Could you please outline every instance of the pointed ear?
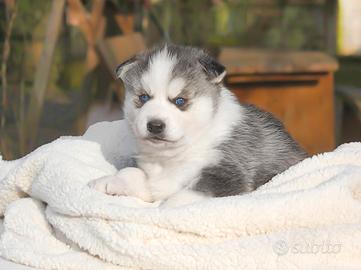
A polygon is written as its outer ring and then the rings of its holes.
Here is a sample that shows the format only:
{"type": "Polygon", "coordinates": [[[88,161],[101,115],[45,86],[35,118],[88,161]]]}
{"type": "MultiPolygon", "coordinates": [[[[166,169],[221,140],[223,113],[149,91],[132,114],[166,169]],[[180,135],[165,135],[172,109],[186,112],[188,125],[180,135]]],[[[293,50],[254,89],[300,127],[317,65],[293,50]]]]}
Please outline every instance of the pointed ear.
{"type": "Polygon", "coordinates": [[[125,61],[119,65],[117,67],[115,70],[116,77],[119,79],[125,80],[124,79],[124,75],[130,68],[136,64],[137,58],[136,60],[136,56],[133,57],[125,61]]]}
{"type": "Polygon", "coordinates": [[[208,78],[211,82],[216,84],[221,83],[224,78],[226,74],[226,70],[224,66],[208,55],[204,55],[198,60],[201,65],[208,78]]]}

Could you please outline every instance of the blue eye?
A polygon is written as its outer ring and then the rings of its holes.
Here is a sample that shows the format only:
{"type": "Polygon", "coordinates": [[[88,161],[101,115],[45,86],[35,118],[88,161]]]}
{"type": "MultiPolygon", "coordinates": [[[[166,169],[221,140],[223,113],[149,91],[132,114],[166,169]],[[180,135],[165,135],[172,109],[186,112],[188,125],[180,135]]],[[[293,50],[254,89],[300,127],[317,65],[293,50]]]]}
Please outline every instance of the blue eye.
{"type": "Polygon", "coordinates": [[[181,106],[185,105],[186,101],[184,98],[178,97],[180,98],[176,98],[175,101],[175,103],[177,106],[181,106]]]}
{"type": "Polygon", "coordinates": [[[150,96],[146,94],[143,94],[139,96],[139,100],[143,103],[145,103],[150,100],[150,96]]]}

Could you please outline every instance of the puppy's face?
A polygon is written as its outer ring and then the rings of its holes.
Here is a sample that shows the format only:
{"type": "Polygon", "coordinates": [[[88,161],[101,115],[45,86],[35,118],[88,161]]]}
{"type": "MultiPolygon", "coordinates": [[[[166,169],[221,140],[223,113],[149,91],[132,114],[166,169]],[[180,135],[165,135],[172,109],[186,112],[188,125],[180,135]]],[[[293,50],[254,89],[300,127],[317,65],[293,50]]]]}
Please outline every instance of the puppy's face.
{"type": "Polygon", "coordinates": [[[167,45],[142,54],[120,65],[117,69],[117,74],[124,82],[126,89],[126,98],[124,108],[125,115],[130,124],[135,135],[140,142],[155,147],[176,147],[191,142],[193,138],[203,130],[209,127],[216,109],[220,88],[220,84],[225,74],[225,68],[216,62],[209,56],[202,51],[194,48],[171,45],[167,45]]]}

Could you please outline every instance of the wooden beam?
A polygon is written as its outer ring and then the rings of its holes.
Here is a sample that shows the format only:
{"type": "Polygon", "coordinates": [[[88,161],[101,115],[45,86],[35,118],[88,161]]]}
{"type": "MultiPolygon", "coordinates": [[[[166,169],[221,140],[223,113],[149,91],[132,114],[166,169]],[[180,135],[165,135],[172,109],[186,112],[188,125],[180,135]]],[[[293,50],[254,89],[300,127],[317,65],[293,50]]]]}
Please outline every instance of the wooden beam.
{"type": "Polygon", "coordinates": [[[134,32],[134,16],[132,15],[124,15],[116,14],[114,17],[115,20],[118,26],[122,31],[124,35],[130,34],[134,32]]]}

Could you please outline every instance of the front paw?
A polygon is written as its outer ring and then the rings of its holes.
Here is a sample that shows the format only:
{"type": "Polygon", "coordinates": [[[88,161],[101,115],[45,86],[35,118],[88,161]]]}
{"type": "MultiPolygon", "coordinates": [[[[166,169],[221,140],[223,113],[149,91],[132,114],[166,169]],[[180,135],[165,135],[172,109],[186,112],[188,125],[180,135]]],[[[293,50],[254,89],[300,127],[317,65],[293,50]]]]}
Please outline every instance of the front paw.
{"type": "Polygon", "coordinates": [[[130,167],[120,170],[115,176],[108,176],[104,177],[94,180],[87,185],[92,188],[109,195],[126,196],[131,196],[139,198],[147,202],[153,202],[152,197],[147,186],[145,173],[141,169],[130,167]]]}
{"type": "Polygon", "coordinates": [[[92,181],[88,184],[89,187],[103,193],[110,195],[115,195],[119,196],[124,195],[124,196],[128,195],[122,182],[121,179],[116,176],[104,176],[106,177],[99,178],[92,181]]]}

